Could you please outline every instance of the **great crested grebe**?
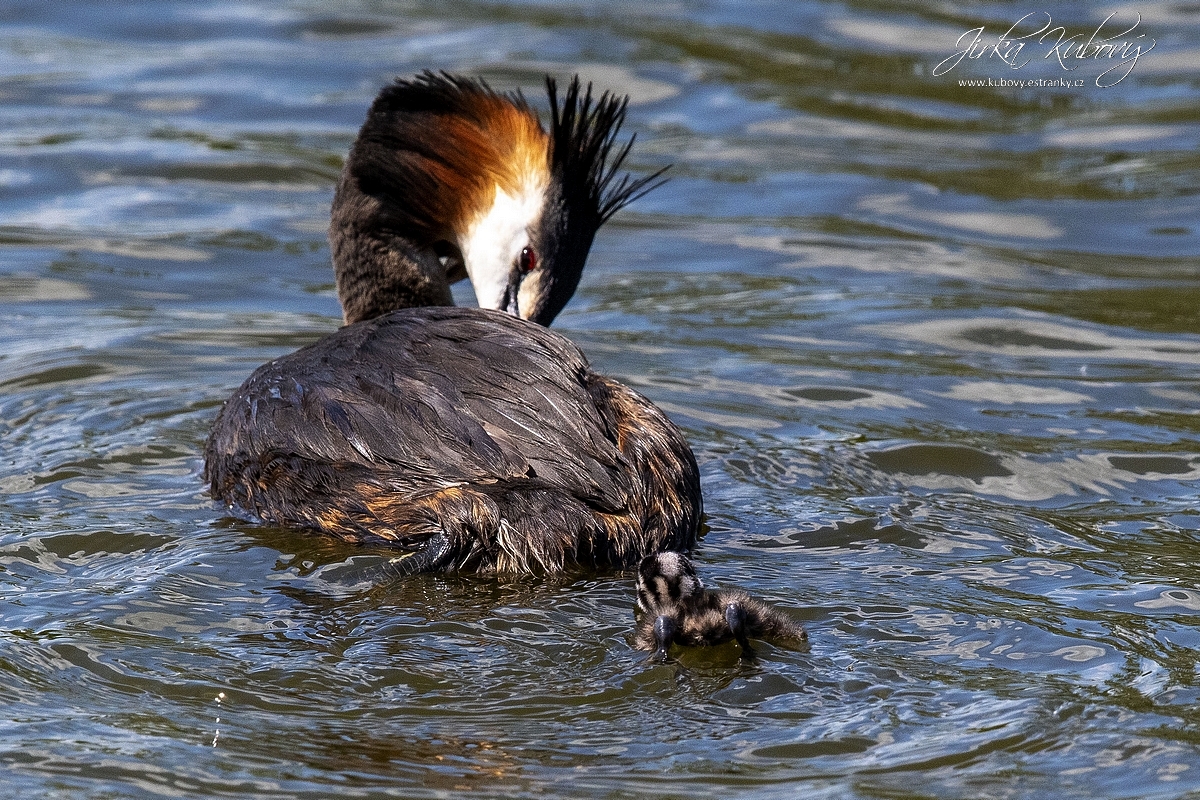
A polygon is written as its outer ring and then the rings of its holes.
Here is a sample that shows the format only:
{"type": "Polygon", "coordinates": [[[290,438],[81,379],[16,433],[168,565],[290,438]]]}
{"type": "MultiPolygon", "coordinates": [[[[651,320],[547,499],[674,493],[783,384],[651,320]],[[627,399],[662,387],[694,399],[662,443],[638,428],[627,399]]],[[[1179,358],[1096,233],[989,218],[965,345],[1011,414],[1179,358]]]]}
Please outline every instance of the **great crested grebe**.
{"type": "Polygon", "coordinates": [[[719,644],[736,639],[741,647],[743,659],[756,655],[748,639],[760,638],[797,646],[807,642],[807,635],[802,626],[780,611],[737,589],[707,590],[703,586],[689,558],[682,553],[667,551],[646,556],[637,567],[637,604],[641,613],[635,636],[635,646],[639,649],[653,651],[652,660],[665,660],[670,646],[676,644],[691,646],[719,644]]]}
{"type": "Polygon", "coordinates": [[[596,230],[620,208],[653,188],[659,173],[638,179],[617,173],[633,142],[615,145],[628,99],[582,91],[576,76],[560,103],[554,79],[547,78],[551,121],[547,132],[522,96],[495,92],[482,81],[428,72],[383,88],[370,109],[341,174],[332,205],[330,236],[339,297],[347,325],[316,343],[259,367],[226,403],[215,422],[205,450],[205,475],[213,497],[272,523],[315,528],[348,540],[385,542],[401,550],[401,571],[557,572],[574,565],[624,567],[653,552],[692,546],[702,514],[696,460],[678,429],[648,400],[619,382],[592,372],[584,355],[570,341],[546,328],[574,293],[596,230]],[[482,309],[452,307],[450,283],[469,276],[482,309]]]}

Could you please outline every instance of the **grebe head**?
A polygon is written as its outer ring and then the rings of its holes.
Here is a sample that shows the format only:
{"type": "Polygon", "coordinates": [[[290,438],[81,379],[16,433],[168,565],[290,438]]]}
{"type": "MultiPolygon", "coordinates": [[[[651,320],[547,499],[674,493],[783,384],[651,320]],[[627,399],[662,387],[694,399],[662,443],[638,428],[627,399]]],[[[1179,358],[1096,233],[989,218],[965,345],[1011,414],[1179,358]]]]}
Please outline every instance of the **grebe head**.
{"type": "Polygon", "coordinates": [[[426,72],[411,80],[398,80],[378,95],[351,151],[335,195],[330,234],[339,293],[347,323],[367,319],[404,306],[452,304],[449,284],[469,275],[481,307],[500,310],[548,326],[577,288],[595,232],[617,210],[656,186],[660,172],[637,179],[618,173],[633,141],[617,147],[616,139],[628,101],[605,92],[597,98],[574,77],[560,100],[555,80],[547,78],[551,118],[548,132],[521,94],[496,93],[482,81],[426,72]]]}
{"type": "Polygon", "coordinates": [[[640,610],[647,615],[655,616],[672,613],[687,605],[689,601],[702,595],[704,590],[701,582],[690,559],[682,553],[671,551],[663,551],[646,557],[639,563],[637,579],[637,603],[640,610]]]}

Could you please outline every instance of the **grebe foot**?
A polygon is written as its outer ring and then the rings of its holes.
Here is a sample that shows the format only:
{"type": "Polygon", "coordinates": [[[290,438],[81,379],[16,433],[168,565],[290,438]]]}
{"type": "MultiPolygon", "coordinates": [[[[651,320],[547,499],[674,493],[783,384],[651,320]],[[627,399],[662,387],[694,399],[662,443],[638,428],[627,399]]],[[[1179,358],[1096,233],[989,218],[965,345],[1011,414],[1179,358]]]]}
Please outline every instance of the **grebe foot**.
{"type": "Polygon", "coordinates": [[[454,563],[455,550],[448,536],[443,533],[430,537],[418,550],[389,560],[388,564],[398,577],[422,573],[444,571],[454,563]]]}

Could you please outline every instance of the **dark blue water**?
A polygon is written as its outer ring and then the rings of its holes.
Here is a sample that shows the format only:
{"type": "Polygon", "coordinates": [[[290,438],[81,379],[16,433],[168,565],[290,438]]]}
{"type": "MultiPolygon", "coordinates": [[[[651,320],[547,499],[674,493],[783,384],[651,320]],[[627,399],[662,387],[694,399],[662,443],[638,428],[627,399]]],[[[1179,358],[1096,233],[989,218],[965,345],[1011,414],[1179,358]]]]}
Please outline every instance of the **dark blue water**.
{"type": "Polygon", "coordinates": [[[1114,9],[1083,4],[942,6],[774,2],[746,3],[48,3],[0,3],[0,777],[18,797],[569,796],[626,797],[1187,797],[1200,792],[1200,511],[1200,11],[1168,2],[1114,9]],[[620,214],[598,236],[579,294],[555,324],[602,369],[646,393],[684,428],[702,466],[708,525],[695,559],[709,584],[744,587],[786,609],[809,627],[809,652],[762,645],[757,663],[740,663],[736,646],[688,652],[660,667],[632,648],[632,574],[578,574],[561,579],[379,576],[380,553],[229,517],[202,490],[200,450],[219,405],[257,365],[335,330],[340,321],[325,238],[333,182],[371,98],[387,80],[431,67],[479,75],[544,107],[542,76],[582,76],[632,97],[627,129],[639,137],[629,165],[639,175],[672,163],[671,182],[620,214]],[[1146,50],[1119,84],[1095,85],[1116,57],[1069,60],[1070,45],[1103,40],[1146,50]],[[994,52],[938,70],[979,28],[994,52]],[[1080,80],[1082,85],[966,86],[966,82],[1080,80]]]}

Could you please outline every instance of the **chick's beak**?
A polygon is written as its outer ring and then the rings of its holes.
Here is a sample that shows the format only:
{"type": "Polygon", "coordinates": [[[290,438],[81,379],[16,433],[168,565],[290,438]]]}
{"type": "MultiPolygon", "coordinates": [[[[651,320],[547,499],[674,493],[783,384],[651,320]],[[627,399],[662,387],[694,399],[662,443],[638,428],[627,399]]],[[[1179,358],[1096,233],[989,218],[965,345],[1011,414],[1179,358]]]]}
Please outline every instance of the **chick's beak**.
{"type": "Polygon", "coordinates": [[[654,627],[655,651],[651,657],[651,661],[662,662],[667,660],[669,648],[678,630],[678,624],[674,618],[668,615],[661,615],[655,619],[654,627]]]}

